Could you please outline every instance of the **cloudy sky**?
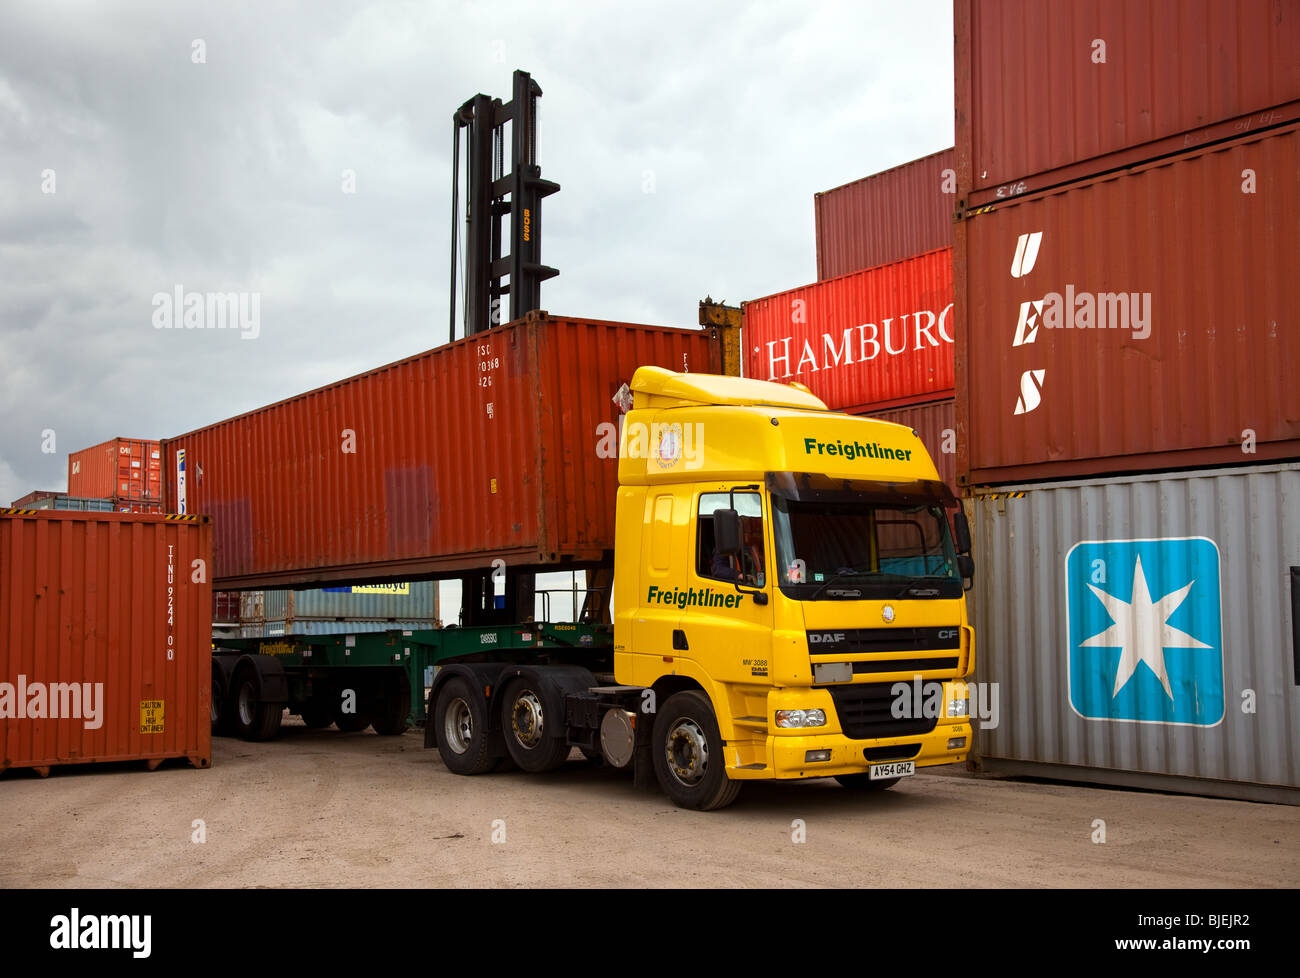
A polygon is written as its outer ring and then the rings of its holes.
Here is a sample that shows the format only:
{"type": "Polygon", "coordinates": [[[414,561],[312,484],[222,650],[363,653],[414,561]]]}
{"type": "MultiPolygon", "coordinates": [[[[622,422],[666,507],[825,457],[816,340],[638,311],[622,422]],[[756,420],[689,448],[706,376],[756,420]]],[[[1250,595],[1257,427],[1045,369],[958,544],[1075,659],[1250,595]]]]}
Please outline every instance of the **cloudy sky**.
{"type": "Polygon", "coordinates": [[[690,327],[705,293],[735,303],[815,279],[812,194],[953,144],[952,2],[762,2],[548,3],[130,2],[0,2],[0,505],[36,488],[64,489],[67,453],[116,436],[155,438],[179,433],[439,344],[447,337],[451,113],[477,91],[509,99],[512,69],[530,70],[541,85],[539,157],[544,176],[564,187],[545,204],[544,261],[562,272],[543,286],[543,308],[569,315],[690,327]],[[261,328],[255,341],[230,331],[154,329],[153,296],[186,290],[259,293],[261,328]],[[355,172],[355,193],[345,193],[343,173],[355,172]]]}

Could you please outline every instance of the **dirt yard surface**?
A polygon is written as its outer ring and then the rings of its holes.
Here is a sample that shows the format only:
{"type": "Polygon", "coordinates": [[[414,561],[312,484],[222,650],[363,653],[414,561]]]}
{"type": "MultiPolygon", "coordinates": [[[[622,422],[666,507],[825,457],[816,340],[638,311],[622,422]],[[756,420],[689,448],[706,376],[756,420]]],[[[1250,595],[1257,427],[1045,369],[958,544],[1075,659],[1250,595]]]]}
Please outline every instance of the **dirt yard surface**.
{"type": "Polygon", "coordinates": [[[278,740],[262,744],[217,738],[208,771],[171,764],[149,773],[140,764],[56,769],[48,779],[17,770],[0,779],[0,887],[366,887],[687,886],[1264,887],[1300,885],[1300,808],[1120,790],[971,778],[962,772],[920,774],[881,794],[858,795],[830,781],[747,785],[735,807],[700,814],[674,808],[660,793],[635,790],[628,775],[591,766],[577,755],[560,772],[538,777],[516,772],[472,778],[452,776],[414,730],[396,738],[309,730],[288,719],[278,740]]]}

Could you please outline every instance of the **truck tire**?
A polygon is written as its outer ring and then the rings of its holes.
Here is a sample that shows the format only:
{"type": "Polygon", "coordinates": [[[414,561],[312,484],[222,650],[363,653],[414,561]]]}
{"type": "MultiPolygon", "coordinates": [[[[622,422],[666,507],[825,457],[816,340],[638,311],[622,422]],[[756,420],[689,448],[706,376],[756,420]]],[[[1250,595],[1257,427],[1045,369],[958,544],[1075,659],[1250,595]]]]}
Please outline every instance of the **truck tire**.
{"type": "Polygon", "coordinates": [[[261,741],[271,739],[278,733],[283,713],[283,704],[262,702],[260,691],[260,684],[256,675],[252,670],[244,670],[241,674],[237,674],[232,699],[232,722],[236,733],[247,741],[261,741]]]}
{"type": "Polygon", "coordinates": [[[651,750],[656,776],[666,795],[679,807],[703,811],[719,809],[733,803],[739,794],[741,782],[727,778],[721,738],[711,703],[701,691],[687,690],[672,695],[657,711],[653,730],[651,750]]]}
{"type": "Polygon", "coordinates": [[[899,778],[876,780],[872,781],[866,773],[833,776],[844,787],[860,791],[883,791],[893,787],[899,782],[899,778]]]}
{"type": "Polygon", "coordinates": [[[551,728],[557,721],[562,723],[563,712],[551,692],[523,677],[518,677],[508,684],[501,698],[501,722],[508,754],[521,770],[532,773],[543,773],[555,770],[564,764],[570,753],[570,746],[563,736],[562,727],[557,737],[551,728]]]}
{"type": "Polygon", "coordinates": [[[434,729],[435,741],[441,757],[448,770],[460,775],[476,775],[489,772],[496,766],[498,759],[491,752],[488,740],[486,711],[474,695],[465,679],[458,676],[448,680],[437,692],[431,719],[434,729]]]}

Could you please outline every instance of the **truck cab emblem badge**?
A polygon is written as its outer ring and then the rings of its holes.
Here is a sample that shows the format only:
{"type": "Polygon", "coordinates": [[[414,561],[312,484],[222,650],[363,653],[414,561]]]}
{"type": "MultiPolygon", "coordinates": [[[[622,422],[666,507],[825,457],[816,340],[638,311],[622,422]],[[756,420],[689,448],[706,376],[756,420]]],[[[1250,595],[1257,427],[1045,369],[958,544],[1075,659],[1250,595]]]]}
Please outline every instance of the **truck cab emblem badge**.
{"type": "Polygon", "coordinates": [[[885,622],[889,623],[893,621],[895,617],[895,612],[892,605],[885,605],[882,611],[882,617],[885,622]]]}

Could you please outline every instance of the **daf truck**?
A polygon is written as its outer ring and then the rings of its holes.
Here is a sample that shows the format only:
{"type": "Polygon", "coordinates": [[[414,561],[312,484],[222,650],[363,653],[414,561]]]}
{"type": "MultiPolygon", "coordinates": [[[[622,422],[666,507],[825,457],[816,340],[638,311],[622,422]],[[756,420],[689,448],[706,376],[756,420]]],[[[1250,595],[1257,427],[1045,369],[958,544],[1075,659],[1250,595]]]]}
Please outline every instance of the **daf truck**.
{"type": "Polygon", "coordinates": [[[457,775],[480,775],[509,765],[539,774],[562,766],[575,747],[594,760],[632,770],[637,783],[657,783],[677,806],[708,811],[733,803],[745,781],[833,778],[850,790],[883,790],[924,767],[965,761],[971,738],[966,679],[974,670],[975,640],[964,597],[974,573],[967,520],[915,432],[903,426],[835,413],[803,386],[641,367],[630,384],[632,403],[621,427],[611,636],[585,631],[580,641],[532,642],[533,624],[506,630],[516,654],[432,655],[425,741],[457,775]]]}

